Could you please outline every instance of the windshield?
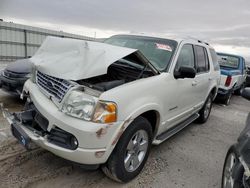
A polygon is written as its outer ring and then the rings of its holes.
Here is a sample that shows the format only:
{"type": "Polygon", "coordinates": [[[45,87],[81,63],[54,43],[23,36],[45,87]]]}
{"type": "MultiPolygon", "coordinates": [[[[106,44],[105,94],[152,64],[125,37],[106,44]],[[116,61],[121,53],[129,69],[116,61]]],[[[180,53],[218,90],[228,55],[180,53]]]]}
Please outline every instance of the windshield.
{"type": "Polygon", "coordinates": [[[130,48],[136,49],[140,50],[143,54],[153,65],[153,66],[159,70],[163,70],[167,67],[170,62],[172,55],[173,55],[177,45],[177,42],[173,40],[164,39],[148,37],[136,36],[129,36],[117,35],[119,36],[114,36],[104,41],[106,43],[113,45],[130,48]]]}
{"type": "Polygon", "coordinates": [[[239,58],[237,57],[232,56],[228,55],[222,55],[218,54],[218,61],[221,67],[234,68],[234,69],[238,68],[239,64],[239,58]]]}

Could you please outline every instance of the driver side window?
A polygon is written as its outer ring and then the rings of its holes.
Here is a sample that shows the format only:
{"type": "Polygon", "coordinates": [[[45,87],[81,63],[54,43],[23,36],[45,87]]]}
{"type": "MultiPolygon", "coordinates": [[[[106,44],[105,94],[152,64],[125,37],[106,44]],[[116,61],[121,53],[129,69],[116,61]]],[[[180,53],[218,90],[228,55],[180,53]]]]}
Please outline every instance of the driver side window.
{"type": "Polygon", "coordinates": [[[175,69],[175,71],[179,71],[179,68],[182,66],[195,68],[195,63],[194,52],[193,45],[189,44],[184,44],[182,48],[179,55],[175,69]]]}

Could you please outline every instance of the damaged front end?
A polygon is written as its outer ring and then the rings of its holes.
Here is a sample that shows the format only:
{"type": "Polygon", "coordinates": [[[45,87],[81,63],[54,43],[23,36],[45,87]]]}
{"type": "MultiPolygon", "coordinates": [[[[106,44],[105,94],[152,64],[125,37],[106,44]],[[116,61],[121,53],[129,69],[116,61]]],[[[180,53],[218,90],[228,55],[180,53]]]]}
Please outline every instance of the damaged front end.
{"type": "Polygon", "coordinates": [[[69,82],[85,86],[103,92],[126,83],[140,79],[150,77],[159,74],[159,72],[139,50],[124,47],[120,47],[107,44],[88,41],[84,41],[69,39],[63,39],[52,37],[47,37],[45,41],[36,53],[31,59],[31,61],[35,66],[39,77],[37,79],[38,85],[45,87],[49,86],[50,91],[53,86],[57,86],[56,83],[49,83],[48,81],[54,81],[59,82],[59,86],[61,91],[66,93],[71,85],[69,82]],[[63,81],[63,87],[60,86],[63,81]]]}
{"type": "Polygon", "coordinates": [[[38,111],[32,102],[28,98],[23,111],[19,112],[14,112],[12,113],[3,107],[3,104],[1,104],[1,110],[4,117],[9,123],[11,127],[11,131],[13,135],[19,142],[22,145],[28,150],[34,149],[36,146],[32,141],[27,131],[28,130],[32,132],[32,136],[37,138],[42,137],[46,138],[47,141],[55,145],[62,147],[66,149],[75,150],[78,146],[78,142],[76,138],[71,134],[57,127],[53,128],[50,132],[47,131],[49,122],[42,114],[38,112],[38,111]]]}
{"type": "Polygon", "coordinates": [[[28,150],[32,149],[33,148],[31,143],[31,139],[30,138],[22,128],[20,128],[20,124],[22,124],[22,117],[23,117],[28,113],[24,112],[20,112],[12,113],[7,110],[9,109],[5,109],[3,106],[3,104],[1,104],[0,107],[0,109],[2,113],[4,118],[6,118],[9,123],[11,127],[11,130],[12,134],[19,142],[21,144],[28,150]]]}

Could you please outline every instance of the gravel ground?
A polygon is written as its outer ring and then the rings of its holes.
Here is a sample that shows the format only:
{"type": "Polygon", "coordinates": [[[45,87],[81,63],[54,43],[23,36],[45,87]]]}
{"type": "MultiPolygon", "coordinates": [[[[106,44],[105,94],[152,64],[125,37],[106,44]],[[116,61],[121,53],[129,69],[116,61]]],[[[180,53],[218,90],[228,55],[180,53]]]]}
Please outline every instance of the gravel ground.
{"type": "MultiPolygon", "coordinates": [[[[122,184],[116,183],[105,177],[101,170],[91,171],[86,171],[80,167],[39,148],[29,152],[25,151],[10,134],[8,122],[0,115],[0,187],[58,187],[62,188],[71,187],[142,187],[191,188],[203,188],[220,187],[221,176],[224,159],[229,146],[235,142],[240,132],[244,127],[245,120],[250,109],[250,102],[238,96],[233,96],[231,104],[226,106],[215,104],[212,110],[211,115],[207,123],[203,125],[196,124],[192,124],[176,135],[161,145],[153,147],[147,163],[142,173],[134,180],[126,184],[122,184]]],[[[3,92],[0,92],[0,99],[10,111],[17,111],[21,109],[23,105],[21,101],[3,92]]]]}

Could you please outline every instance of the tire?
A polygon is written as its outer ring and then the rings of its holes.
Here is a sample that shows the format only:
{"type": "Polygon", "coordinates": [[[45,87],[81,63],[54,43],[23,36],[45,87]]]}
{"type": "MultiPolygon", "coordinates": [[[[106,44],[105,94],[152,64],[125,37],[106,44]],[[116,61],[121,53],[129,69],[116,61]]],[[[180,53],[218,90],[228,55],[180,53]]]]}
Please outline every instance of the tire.
{"type": "Polygon", "coordinates": [[[244,168],[241,166],[241,168],[238,168],[238,165],[241,165],[239,159],[239,156],[235,147],[236,146],[231,146],[228,151],[227,153],[223,167],[222,180],[221,184],[221,188],[244,188],[242,181],[243,180],[244,168]],[[237,176],[238,177],[233,177],[232,175],[233,173],[235,174],[236,172],[237,176]],[[237,173],[236,171],[237,169],[237,173]]]}
{"type": "Polygon", "coordinates": [[[232,94],[231,90],[225,97],[223,101],[223,103],[227,106],[230,104],[232,95],[232,94]]]}
{"type": "Polygon", "coordinates": [[[211,93],[206,100],[205,104],[204,105],[200,111],[199,110],[199,115],[200,115],[198,119],[197,120],[198,123],[204,123],[208,120],[212,107],[212,103],[213,97],[211,93]]]}
{"type": "Polygon", "coordinates": [[[102,169],[105,174],[110,178],[118,182],[125,183],[133,179],[140,173],[144,166],[147,160],[151,146],[153,136],[152,129],[151,125],[148,120],[142,117],[138,117],[133,121],[125,131],[119,140],[116,146],[108,160],[106,164],[102,165],[102,169]],[[140,151],[140,146],[144,147],[144,152],[140,151]],[[127,165],[125,165],[125,161],[127,161],[127,165]],[[141,138],[138,143],[138,138],[141,138]],[[136,160],[136,156],[137,158],[139,160],[136,160]],[[147,144],[146,142],[147,139],[147,144]],[[140,160],[141,157],[141,162],[140,160]]]}
{"type": "Polygon", "coordinates": [[[239,89],[235,90],[234,93],[234,94],[238,95],[242,95],[241,94],[242,89],[244,89],[244,84],[242,84],[239,89]]]}

